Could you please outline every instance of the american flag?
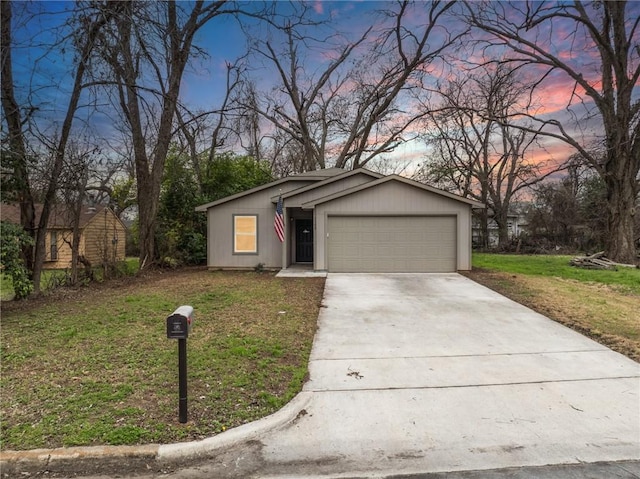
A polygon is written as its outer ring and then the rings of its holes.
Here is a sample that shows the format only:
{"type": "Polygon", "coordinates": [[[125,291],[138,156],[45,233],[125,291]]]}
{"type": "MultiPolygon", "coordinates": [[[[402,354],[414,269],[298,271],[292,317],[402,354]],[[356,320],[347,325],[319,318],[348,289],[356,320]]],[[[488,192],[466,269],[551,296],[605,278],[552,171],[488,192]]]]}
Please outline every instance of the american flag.
{"type": "Polygon", "coordinates": [[[284,242],[284,226],[283,205],[282,196],[280,195],[277,203],[275,216],[274,221],[274,227],[276,234],[281,242],[284,242]]]}

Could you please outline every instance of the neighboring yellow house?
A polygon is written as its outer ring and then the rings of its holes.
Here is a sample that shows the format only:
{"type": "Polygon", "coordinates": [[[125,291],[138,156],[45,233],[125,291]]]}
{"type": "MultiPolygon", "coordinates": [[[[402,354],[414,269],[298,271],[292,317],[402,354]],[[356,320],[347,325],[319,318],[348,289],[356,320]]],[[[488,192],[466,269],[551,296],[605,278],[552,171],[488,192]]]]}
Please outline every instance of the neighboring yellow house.
{"type": "MultiPolygon", "coordinates": [[[[125,226],[110,208],[102,206],[96,207],[83,207],[79,223],[80,235],[79,254],[88,260],[92,266],[99,266],[106,262],[120,261],[125,259],[126,233],[125,226]]],[[[46,236],[46,253],[44,268],[49,269],[63,269],[71,267],[72,252],[71,248],[73,237],[72,215],[68,209],[60,205],[55,205],[50,216],[46,236]]],[[[2,220],[20,224],[20,215],[19,206],[14,204],[1,204],[0,215],[2,220]]],[[[43,205],[36,205],[36,225],[39,220],[43,205]]]]}

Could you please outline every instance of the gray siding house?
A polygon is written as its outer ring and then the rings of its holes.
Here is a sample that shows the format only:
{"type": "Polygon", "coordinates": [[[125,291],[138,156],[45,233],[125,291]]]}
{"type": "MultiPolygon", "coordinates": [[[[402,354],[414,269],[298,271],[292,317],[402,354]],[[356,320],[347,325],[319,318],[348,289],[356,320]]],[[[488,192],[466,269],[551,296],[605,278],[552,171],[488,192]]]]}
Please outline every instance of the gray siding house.
{"type": "Polygon", "coordinates": [[[451,272],[471,269],[471,209],[485,207],[480,203],[395,175],[384,176],[365,169],[348,171],[332,168],[295,175],[197,207],[196,211],[207,212],[208,266],[213,269],[251,269],[260,264],[269,269],[285,268],[295,264],[308,264],[318,271],[343,272],[451,272]],[[276,235],[274,225],[277,201],[282,197],[285,231],[283,243],[276,235]]]}

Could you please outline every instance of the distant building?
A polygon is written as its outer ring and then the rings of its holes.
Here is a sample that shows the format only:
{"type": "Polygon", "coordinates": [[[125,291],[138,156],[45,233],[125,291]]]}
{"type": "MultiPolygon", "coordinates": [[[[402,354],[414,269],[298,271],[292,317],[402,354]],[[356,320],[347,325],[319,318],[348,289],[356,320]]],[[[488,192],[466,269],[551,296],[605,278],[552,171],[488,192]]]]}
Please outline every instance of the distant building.
{"type": "MultiPolygon", "coordinates": [[[[108,262],[125,260],[126,234],[125,226],[110,208],[104,206],[94,207],[85,206],[82,210],[79,223],[80,237],[79,254],[95,266],[108,262]]],[[[73,216],[70,210],[62,205],[54,205],[50,215],[46,235],[46,255],[43,267],[47,269],[63,269],[71,267],[73,231],[73,216]]],[[[20,210],[18,204],[1,204],[0,209],[0,220],[20,224],[20,210]]],[[[38,204],[36,208],[36,226],[39,220],[42,210],[42,205],[38,204]]]]}
{"type": "MultiPolygon", "coordinates": [[[[524,208],[518,207],[508,214],[508,236],[509,240],[519,237],[528,232],[528,221],[524,208]]],[[[498,225],[491,216],[492,212],[489,210],[488,231],[489,235],[488,242],[488,247],[494,247],[498,245],[499,237],[498,225]]],[[[472,219],[472,239],[473,245],[479,245],[481,242],[482,227],[481,229],[480,218],[474,215],[472,219]]]]}

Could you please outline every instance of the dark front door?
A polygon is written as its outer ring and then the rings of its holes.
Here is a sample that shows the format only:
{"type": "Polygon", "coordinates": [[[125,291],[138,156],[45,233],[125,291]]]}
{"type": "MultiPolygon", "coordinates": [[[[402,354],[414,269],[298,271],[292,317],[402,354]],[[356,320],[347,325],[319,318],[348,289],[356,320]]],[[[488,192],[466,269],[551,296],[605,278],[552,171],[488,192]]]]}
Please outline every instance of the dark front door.
{"type": "Polygon", "coordinates": [[[313,219],[297,219],[295,223],[296,225],[296,263],[305,262],[313,262],[313,219]]]}

